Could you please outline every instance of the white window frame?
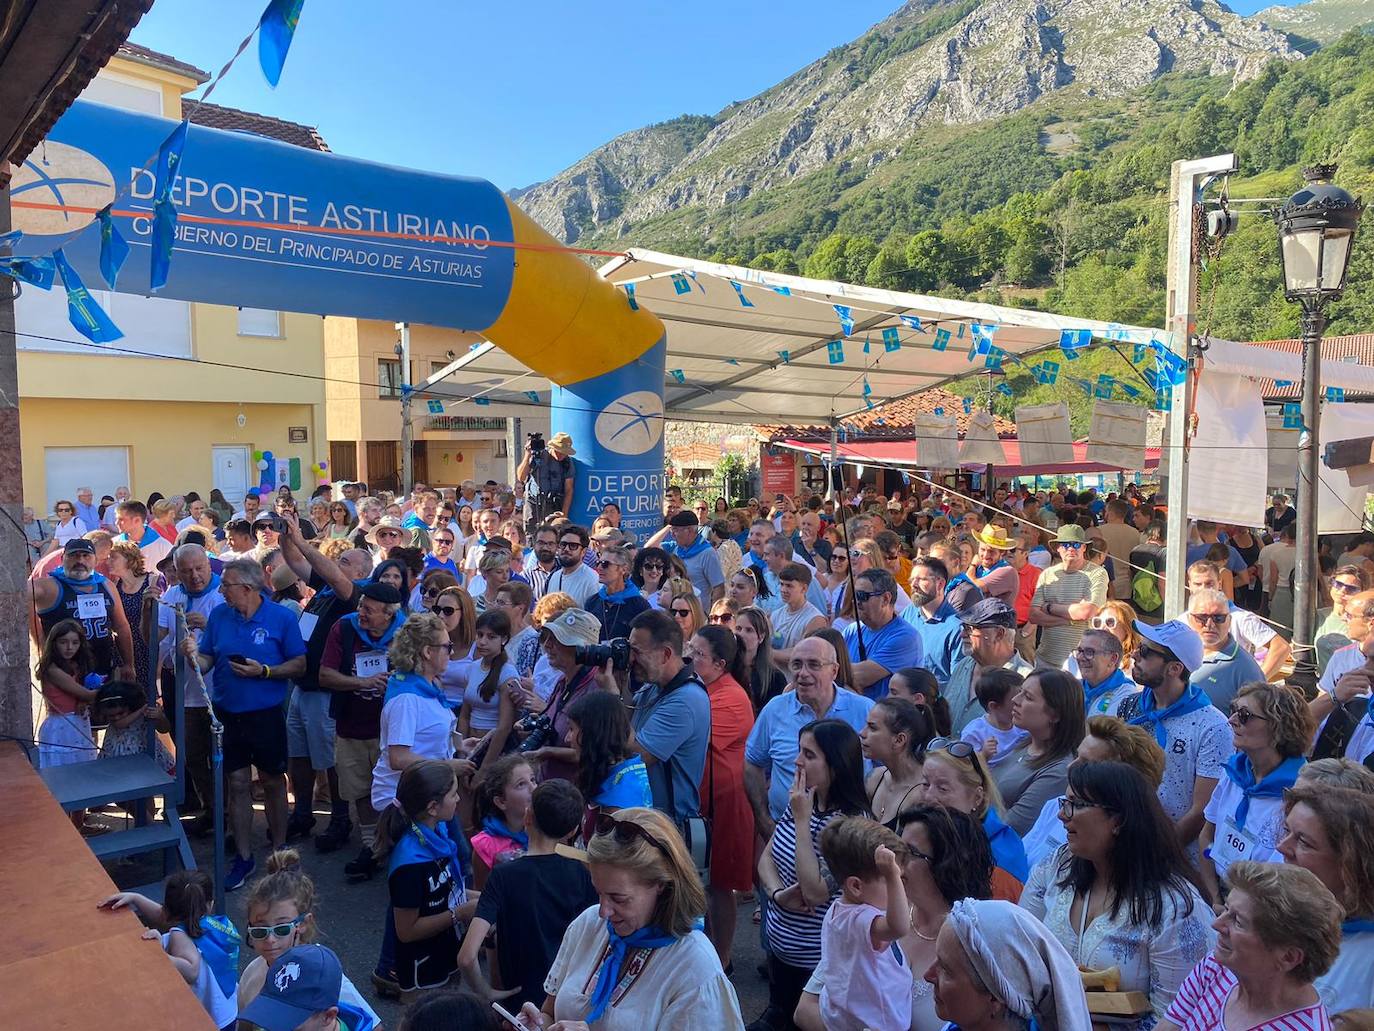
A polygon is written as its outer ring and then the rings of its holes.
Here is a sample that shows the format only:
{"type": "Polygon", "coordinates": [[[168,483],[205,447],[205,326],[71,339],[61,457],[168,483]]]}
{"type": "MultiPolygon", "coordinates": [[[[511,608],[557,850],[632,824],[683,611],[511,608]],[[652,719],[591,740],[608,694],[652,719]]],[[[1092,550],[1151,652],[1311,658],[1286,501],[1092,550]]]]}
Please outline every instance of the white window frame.
{"type": "Polygon", "coordinates": [[[280,311],[240,306],[237,309],[236,322],[237,336],[242,337],[251,337],[271,339],[279,339],[283,338],[282,315],[280,311]],[[245,313],[251,316],[271,316],[273,321],[273,327],[271,331],[263,331],[254,327],[252,323],[245,324],[245,313]]]}

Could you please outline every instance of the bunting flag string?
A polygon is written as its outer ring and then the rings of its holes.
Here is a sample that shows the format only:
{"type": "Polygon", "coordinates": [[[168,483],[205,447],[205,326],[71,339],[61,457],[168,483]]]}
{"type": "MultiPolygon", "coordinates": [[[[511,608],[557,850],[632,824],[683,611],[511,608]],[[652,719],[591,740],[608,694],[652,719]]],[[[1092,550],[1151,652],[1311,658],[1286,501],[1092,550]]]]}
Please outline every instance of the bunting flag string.
{"type": "Polygon", "coordinates": [[[966,396],[961,398],[964,414],[971,414],[973,407],[973,398],[966,396]]]}
{"type": "Polygon", "coordinates": [[[946,351],[951,338],[949,330],[940,327],[934,335],[934,341],[932,345],[932,350],[937,351],[946,351]]]}
{"type": "Polygon", "coordinates": [[[890,327],[882,330],[882,336],[885,352],[891,352],[899,350],[901,346],[899,331],[896,327],[890,327]]]}
{"type": "Polygon", "coordinates": [[[1138,398],[1142,394],[1140,390],[1130,385],[1119,381],[1116,385],[1118,389],[1124,393],[1128,398],[1133,399],[1138,398]]]}
{"type": "Polygon", "coordinates": [[[1333,402],[1344,402],[1344,388],[1333,386],[1325,388],[1325,400],[1333,402]]]}
{"type": "Polygon", "coordinates": [[[1010,385],[1005,382],[997,383],[996,392],[1008,397],[1013,396],[1013,391],[1010,385]]]}
{"type": "Polygon", "coordinates": [[[984,363],[985,368],[995,370],[1000,369],[1006,353],[999,347],[994,345],[990,346],[985,356],[984,363]]]}
{"type": "Polygon", "coordinates": [[[674,369],[669,370],[672,377],[678,384],[685,384],[685,372],[681,369],[674,369]]]}
{"type": "Polygon", "coordinates": [[[106,343],[122,338],[123,334],[95,300],[67,259],[61,248],[53,253],[52,258],[67,294],[69,319],[76,330],[94,343],[106,343]]]}
{"type": "Polygon", "coordinates": [[[1285,388],[1294,386],[1293,381],[1285,380],[1276,380],[1275,382],[1276,388],[1285,388]]]}
{"type": "Polygon", "coordinates": [[[910,315],[899,315],[899,320],[909,328],[919,333],[925,334],[926,331],[919,317],[910,315]]]}
{"type": "Polygon", "coordinates": [[[111,213],[111,206],[108,205],[97,213],[96,217],[100,225],[101,243],[99,257],[99,266],[102,277],[112,291],[116,288],[116,282],[118,274],[130,254],[129,245],[115,225],[111,213]]]}
{"type": "Polygon", "coordinates": [[[270,0],[259,21],[259,60],[264,75],[271,87],[276,88],[279,83],[289,49],[298,24],[304,0],[270,0]]]}
{"type": "Polygon", "coordinates": [[[428,413],[434,415],[440,415],[444,414],[444,401],[436,399],[429,399],[426,404],[428,413]]]}
{"type": "Polygon", "coordinates": [[[871,410],[874,406],[871,399],[872,389],[866,375],[863,379],[862,390],[862,397],[867,407],[871,410]]]}
{"type": "Polygon", "coordinates": [[[11,230],[4,233],[0,233],[0,249],[12,248],[15,245],[23,238],[24,234],[22,230],[11,230]]]}
{"type": "Polygon", "coordinates": [[[707,293],[705,286],[700,281],[695,270],[687,270],[686,274],[697,288],[700,289],[703,295],[707,293]]]}
{"type": "Polygon", "coordinates": [[[1305,429],[1301,411],[1301,404],[1294,402],[1282,405],[1282,428],[1287,429],[1305,429]]]}
{"type": "Polygon", "coordinates": [[[843,342],[838,340],[828,342],[826,346],[828,360],[830,364],[839,364],[844,362],[844,353],[843,342]]]}
{"type": "Polygon", "coordinates": [[[1162,349],[1162,353],[1157,352],[1156,365],[1165,382],[1170,386],[1179,386],[1187,382],[1188,362],[1178,355],[1166,349],[1162,349]]]}
{"type": "Polygon", "coordinates": [[[839,321],[844,336],[848,337],[852,335],[854,327],[854,320],[849,306],[835,304],[831,305],[839,321]]]}
{"type": "Polygon", "coordinates": [[[1132,349],[1132,362],[1138,365],[1145,361],[1146,357],[1149,352],[1148,346],[1144,344],[1135,344],[1132,349]]]}
{"type": "Polygon", "coordinates": [[[1115,385],[1115,381],[1114,377],[1108,374],[1100,374],[1094,392],[1095,397],[1100,399],[1109,400],[1112,398],[1115,385]]]}
{"type": "Polygon", "coordinates": [[[779,350],[777,353],[783,364],[790,364],[790,351],[786,350],[779,350]]]}
{"type": "Polygon", "coordinates": [[[999,327],[995,324],[983,323],[971,323],[971,331],[974,338],[978,343],[979,353],[986,353],[993,347],[993,339],[999,327]]]}
{"type": "Polygon", "coordinates": [[[742,308],[753,308],[754,304],[748,300],[740,283],[734,280],[728,280],[735,292],[742,308]]]}
{"type": "Polygon", "coordinates": [[[870,337],[865,336],[862,348],[862,353],[867,355],[871,353],[870,342],[870,337]]]}
{"type": "Polygon", "coordinates": [[[1037,383],[1045,385],[1053,385],[1057,381],[1060,370],[1060,363],[1050,360],[1044,360],[1032,369],[1034,378],[1037,383]]]}
{"type": "Polygon", "coordinates": [[[1075,378],[1075,382],[1087,397],[1093,397],[1095,388],[1093,383],[1086,379],[1075,378]]]}
{"type": "Polygon", "coordinates": [[[623,288],[626,294],[629,306],[631,310],[638,311],[639,307],[636,297],[636,287],[634,283],[626,283],[623,288]]]}
{"type": "Polygon", "coordinates": [[[934,410],[934,414],[939,417],[943,417],[945,413],[943,407],[937,406],[934,410]]]}
{"type": "Polygon", "coordinates": [[[1082,351],[1090,346],[1092,337],[1091,331],[1086,329],[1066,329],[1061,331],[1059,345],[1063,353],[1070,361],[1077,360],[1081,355],[1082,351]]]}
{"type": "Polygon", "coordinates": [[[689,294],[692,288],[691,284],[687,277],[681,273],[676,273],[670,278],[677,295],[689,294]]]}
{"type": "Polygon", "coordinates": [[[775,286],[771,288],[773,291],[781,296],[787,297],[791,297],[792,293],[790,288],[786,286],[775,286]]]}
{"type": "Polygon", "coordinates": [[[490,399],[486,397],[477,397],[473,399],[475,404],[481,406],[489,406],[491,403],[490,399]]]}
{"type": "Polygon", "coordinates": [[[537,404],[541,402],[540,394],[536,391],[526,391],[525,396],[532,402],[537,404]]]}
{"type": "Polygon", "coordinates": [[[28,284],[43,290],[49,290],[53,286],[56,275],[56,265],[51,257],[2,257],[0,261],[0,272],[28,284]]]}
{"type": "Polygon", "coordinates": [[[155,165],[154,205],[150,246],[151,255],[150,290],[155,292],[165,286],[168,276],[178,216],[171,195],[177,178],[189,127],[189,119],[184,119],[160,145],[155,165]]]}

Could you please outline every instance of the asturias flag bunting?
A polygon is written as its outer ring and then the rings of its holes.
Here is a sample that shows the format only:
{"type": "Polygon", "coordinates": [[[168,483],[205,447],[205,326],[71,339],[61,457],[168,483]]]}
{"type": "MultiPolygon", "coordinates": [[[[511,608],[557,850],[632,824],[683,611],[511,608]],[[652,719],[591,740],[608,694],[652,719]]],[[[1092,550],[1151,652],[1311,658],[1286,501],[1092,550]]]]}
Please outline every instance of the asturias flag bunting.
{"type": "Polygon", "coordinates": [[[95,343],[104,343],[120,339],[123,334],[95,300],[67,259],[62,250],[58,249],[51,255],[67,292],[69,317],[72,324],[83,336],[95,343]]]}
{"type": "Polygon", "coordinates": [[[271,0],[259,20],[259,59],[264,76],[274,89],[279,83],[284,65],[305,0],[271,0]]]}

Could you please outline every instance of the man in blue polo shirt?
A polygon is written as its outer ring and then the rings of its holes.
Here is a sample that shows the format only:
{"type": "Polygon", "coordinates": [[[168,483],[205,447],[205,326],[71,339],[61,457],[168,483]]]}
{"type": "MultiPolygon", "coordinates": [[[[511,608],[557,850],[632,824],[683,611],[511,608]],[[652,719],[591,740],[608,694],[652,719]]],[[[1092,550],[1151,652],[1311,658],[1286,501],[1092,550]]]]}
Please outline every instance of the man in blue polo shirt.
{"type": "Polygon", "coordinates": [[[1219,590],[1194,591],[1189,598],[1187,618],[1189,624],[1198,634],[1203,642],[1204,652],[1202,663],[1190,676],[1191,683],[1204,691],[1217,709],[1229,715],[1231,702],[1242,685],[1253,682],[1263,682],[1267,679],[1254,658],[1241,647],[1232,632],[1233,621],[1228,600],[1219,590]]]}
{"type": "Polygon", "coordinates": [[[923,656],[921,639],[913,625],[896,617],[895,610],[898,588],[894,577],[886,569],[869,569],[857,575],[854,596],[858,622],[846,627],[843,634],[851,662],[853,684],[847,685],[876,701],[886,695],[891,674],[904,667],[921,665],[923,656]],[[862,631],[862,650],[859,644],[862,631]]]}
{"type": "Polygon", "coordinates": [[[214,671],[212,702],[224,727],[223,753],[230,791],[228,810],[237,851],[226,877],[226,891],[240,887],[255,870],[251,844],[252,809],[251,768],[256,765],[264,791],[265,809],[272,849],[285,846],[288,819],[286,779],[288,756],[285,702],[289,679],[306,671],[306,651],[295,614],[267,598],[262,566],[249,559],[225,562],[220,577],[220,590],[226,602],[209,614],[199,646],[189,635],[182,644],[183,653],[205,672],[214,671]]]}
{"type": "Polygon", "coordinates": [[[760,712],[746,743],[745,788],[754,812],[758,832],[766,841],[771,835],[776,821],[786,812],[802,727],[822,718],[840,719],[858,732],[862,730],[874,702],[856,693],[836,686],[835,678],[839,665],[834,647],[822,638],[805,638],[794,647],[789,665],[792,689],[771,699],[760,712]]]}
{"type": "Polygon", "coordinates": [[[912,604],[901,613],[901,619],[912,625],[920,638],[925,667],[931,671],[942,689],[947,685],[952,669],[962,654],[962,623],[957,612],[946,600],[946,585],[949,577],[948,568],[942,560],[929,556],[913,561],[910,583],[912,604]]]}

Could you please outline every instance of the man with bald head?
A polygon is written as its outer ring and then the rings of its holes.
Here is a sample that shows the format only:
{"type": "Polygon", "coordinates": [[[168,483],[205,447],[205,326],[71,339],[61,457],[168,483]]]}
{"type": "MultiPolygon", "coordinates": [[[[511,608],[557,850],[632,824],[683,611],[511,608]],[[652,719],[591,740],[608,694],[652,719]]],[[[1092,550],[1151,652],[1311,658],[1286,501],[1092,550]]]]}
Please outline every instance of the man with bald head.
{"type": "Polygon", "coordinates": [[[745,787],[754,811],[759,833],[768,839],[776,822],[787,809],[789,790],[799,749],[799,733],[804,726],[818,719],[840,719],[859,733],[874,702],[835,683],[839,663],[833,645],[821,638],[808,636],[793,646],[787,668],[792,689],[771,699],[760,712],[746,744],[745,787]]]}
{"type": "MultiPolygon", "coordinates": [[[[171,552],[177,575],[177,583],[162,594],[158,612],[160,669],[164,688],[174,676],[174,653],[175,607],[184,609],[187,629],[198,645],[210,613],[224,602],[219,579],[212,571],[209,555],[199,544],[184,543],[171,552]]],[[[201,815],[190,827],[191,833],[202,834],[211,830],[211,809],[213,802],[213,782],[211,768],[211,738],[206,689],[213,686],[214,669],[204,673],[204,686],[193,677],[188,680],[183,707],[185,721],[184,738],[187,753],[186,768],[189,781],[199,802],[201,815]]],[[[195,808],[192,799],[188,798],[187,811],[195,808]]]]}

